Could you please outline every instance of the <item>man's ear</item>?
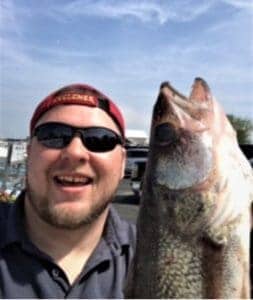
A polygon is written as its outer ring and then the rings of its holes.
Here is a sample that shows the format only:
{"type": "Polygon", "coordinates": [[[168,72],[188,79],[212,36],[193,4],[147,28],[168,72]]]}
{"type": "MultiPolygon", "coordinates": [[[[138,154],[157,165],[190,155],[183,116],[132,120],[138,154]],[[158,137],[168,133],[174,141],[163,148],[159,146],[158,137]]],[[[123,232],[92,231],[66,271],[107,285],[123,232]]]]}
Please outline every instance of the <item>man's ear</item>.
{"type": "Polygon", "coordinates": [[[121,179],[123,179],[125,174],[125,168],[127,156],[127,152],[125,148],[123,146],[122,149],[122,166],[121,175],[121,179]]]}
{"type": "Polygon", "coordinates": [[[253,230],[253,202],[251,205],[251,230],[253,230]]]}
{"type": "Polygon", "coordinates": [[[30,138],[27,144],[26,150],[27,156],[28,157],[30,153],[31,143],[31,141],[30,138]]]}

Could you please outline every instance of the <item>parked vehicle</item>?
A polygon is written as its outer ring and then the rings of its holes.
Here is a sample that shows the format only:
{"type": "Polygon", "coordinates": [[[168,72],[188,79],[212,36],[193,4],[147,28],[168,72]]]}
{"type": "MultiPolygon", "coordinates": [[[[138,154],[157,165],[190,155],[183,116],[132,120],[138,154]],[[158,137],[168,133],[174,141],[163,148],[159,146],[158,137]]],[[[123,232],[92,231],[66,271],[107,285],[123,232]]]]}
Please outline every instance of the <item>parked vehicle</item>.
{"type": "Polygon", "coordinates": [[[240,147],[244,154],[248,159],[251,164],[252,168],[253,166],[253,144],[241,144],[240,147]]]}
{"type": "Polygon", "coordinates": [[[140,197],[141,195],[143,181],[146,164],[146,161],[141,161],[143,162],[135,162],[135,163],[132,170],[131,179],[131,186],[132,190],[136,196],[140,197]]]}
{"type": "Polygon", "coordinates": [[[146,163],[148,154],[148,147],[143,146],[141,147],[132,147],[134,146],[127,148],[127,158],[125,172],[125,178],[131,178],[132,174],[133,168],[135,168],[135,164],[143,162],[146,163]]]}

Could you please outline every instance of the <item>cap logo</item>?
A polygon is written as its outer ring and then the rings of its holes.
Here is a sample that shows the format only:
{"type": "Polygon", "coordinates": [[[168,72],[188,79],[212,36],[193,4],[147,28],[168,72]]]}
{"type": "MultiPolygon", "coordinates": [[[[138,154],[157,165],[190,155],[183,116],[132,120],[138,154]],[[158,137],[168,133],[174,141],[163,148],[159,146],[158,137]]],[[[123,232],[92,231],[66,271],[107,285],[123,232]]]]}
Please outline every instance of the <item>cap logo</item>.
{"type": "Polygon", "coordinates": [[[71,93],[65,93],[65,94],[57,96],[51,100],[53,102],[51,102],[54,106],[54,104],[63,102],[67,100],[70,101],[78,101],[82,102],[87,105],[89,105],[96,106],[97,104],[96,100],[98,99],[92,95],[81,94],[71,93]]]}

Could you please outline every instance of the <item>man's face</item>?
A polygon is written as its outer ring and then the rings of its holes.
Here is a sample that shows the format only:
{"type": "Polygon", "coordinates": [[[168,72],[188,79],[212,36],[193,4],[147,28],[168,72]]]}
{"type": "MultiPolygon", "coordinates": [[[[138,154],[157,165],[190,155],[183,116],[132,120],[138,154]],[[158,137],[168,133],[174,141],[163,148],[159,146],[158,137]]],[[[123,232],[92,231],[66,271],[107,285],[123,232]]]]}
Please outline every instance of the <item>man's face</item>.
{"type": "MultiPolygon", "coordinates": [[[[125,155],[125,151],[121,145],[117,145],[112,151],[98,153],[92,152],[85,148],[79,136],[75,136],[72,140],[69,145],[62,149],[51,149],[40,144],[36,137],[33,137],[28,148],[27,198],[27,205],[43,220],[52,225],[62,228],[77,228],[84,224],[90,223],[100,215],[105,209],[112,198],[124,173],[125,155]]],[[[119,134],[119,130],[114,122],[105,112],[98,108],[93,108],[80,105],[61,105],[53,108],[44,114],[38,122],[36,126],[49,122],[59,122],[69,124],[73,126],[79,127],[100,126],[108,128],[119,134]]]]}

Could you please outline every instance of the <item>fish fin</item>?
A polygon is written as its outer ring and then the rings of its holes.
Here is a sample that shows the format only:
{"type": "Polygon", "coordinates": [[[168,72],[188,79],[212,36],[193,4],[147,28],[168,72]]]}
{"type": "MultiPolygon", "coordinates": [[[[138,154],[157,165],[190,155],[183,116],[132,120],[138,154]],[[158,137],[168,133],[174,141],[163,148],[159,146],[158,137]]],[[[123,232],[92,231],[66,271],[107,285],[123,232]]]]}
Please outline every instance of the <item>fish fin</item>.
{"type": "Polygon", "coordinates": [[[232,221],[218,228],[215,228],[209,227],[205,232],[206,235],[209,240],[216,245],[220,246],[224,246],[227,245],[229,239],[233,234],[238,225],[241,221],[242,216],[240,215],[232,221]]]}

